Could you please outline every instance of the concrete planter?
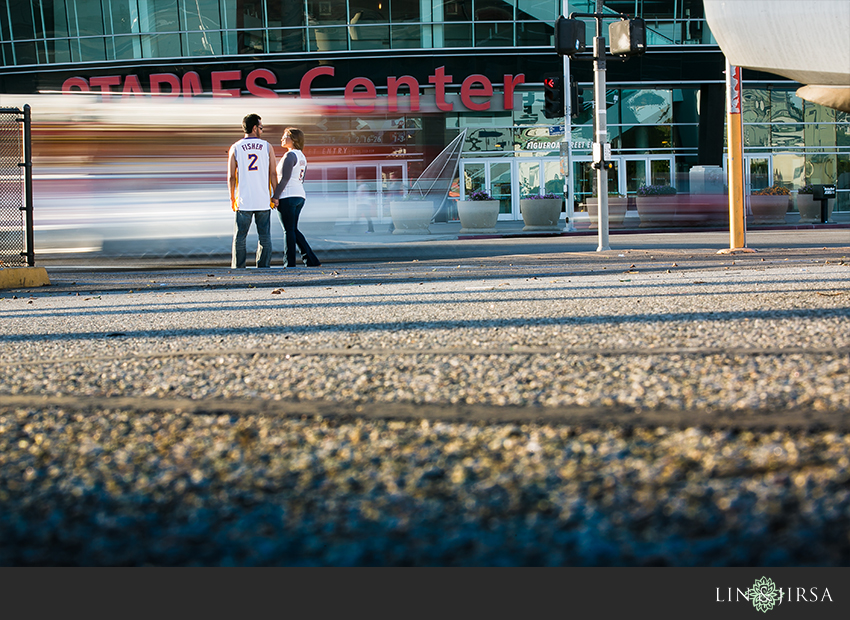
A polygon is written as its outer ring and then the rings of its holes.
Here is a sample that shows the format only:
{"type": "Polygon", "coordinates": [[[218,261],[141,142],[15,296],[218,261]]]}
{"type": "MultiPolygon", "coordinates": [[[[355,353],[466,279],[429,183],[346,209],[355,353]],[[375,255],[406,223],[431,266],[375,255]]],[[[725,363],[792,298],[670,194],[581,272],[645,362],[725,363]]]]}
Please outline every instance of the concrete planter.
{"type": "Polygon", "coordinates": [[[714,227],[728,225],[729,217],[728,197],[723,194],[677,194],[675,195],[651,196],[637,196],[637,209],[640,216],[640,227],[703,226],[709,226],[714,227]]]}
{"type": "Polygon", "coordinates": [[[640,227],[644,228],[649,227],[662,227],[675,225],[675,218],[677,206],[681,199],[679,195],[663,195],[659,196],[638,196],[636,200],[637,211],[640,217],[640,227]]]}
{"type": "Polygon", "coordinates": [[[680,201],[676,209],[676,216],[675,221],[677,225],[686,226],[699,226],[716,227],[729,225],[729,200],[727,194],[679,194],[680,201]]]}
{"type": "MultiPolygon", "coordinates": [[[[628,204],[628,198],[624,197],[614,197],[608,196],[608,216],[610,228],[619,228],[623,227],[628,204]]],[[[598,228],[598,198],[588,198],[587,201],[588,214],[590,219],[590,228],[594,229],[598,228]]]]}
{"type": "MultiPolygon", "coordinates": [[[[797,194],[797,205],[800,215],[800,223],[821,223],[821,202],[814,200],[813,195],[809,194],[797,194]]],[[[828,200],[828,206],[827,219],[831,221],[834,202],[834,200],[828,200]]]]}
{"type": "Polygon", "coordinates": [[[390,201],[390,211],[394,226],[393,235],[409,234],[430,234],[429,226],[434,213],[434,206],[432,201],[422,201],[411,200],[407,201],[390,201]]]}
{"type": "Polygon", "coordinates": [[[751,222],[758,225],[775,224],[784,224],[790,197],[781,195],[750,195],[750,206],[752,213],[751,222]]]}
{"type": "Polygon", "coordinates": [[[497,232],[495,226],[498,219],[500,203],[499,200],[485,200],[481,201],[459,200],[457,203],[458,214],[462,227],[459,232],[462,234],[484,234],[497,232]]]}
{"type": "Polygon", "coordinates": [[[522,231],[556,231],[561,230],[560,221],[560,217],[562,205],[562,199],[558,198],[554,199],[520,199],[520,209],[523,219],[525,225],[522,231]]]}

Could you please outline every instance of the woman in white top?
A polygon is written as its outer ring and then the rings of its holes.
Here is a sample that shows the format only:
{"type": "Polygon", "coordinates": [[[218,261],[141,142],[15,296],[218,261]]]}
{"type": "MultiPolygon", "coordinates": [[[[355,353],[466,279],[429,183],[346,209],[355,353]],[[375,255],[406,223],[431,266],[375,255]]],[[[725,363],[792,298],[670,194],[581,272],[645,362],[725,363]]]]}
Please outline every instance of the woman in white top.
{"type": "Polygon", "coordinates": [[[306,196],[303,183],[305,176],[307,161],[302,152],[304,144],[304,133],[296,128],[289,127],[284,130],[280,143],[287,151],[278,164],[277,171],[279,180],[273,195],[273,202],[278,205],[278,213],[285,232],[285,258],[287,267],[296,267],[296,243],[306,261],[307,266],[321,266],[320,261],[310,247],[302,233],[297,228],[299,216],[305,202],[306,196]]]}

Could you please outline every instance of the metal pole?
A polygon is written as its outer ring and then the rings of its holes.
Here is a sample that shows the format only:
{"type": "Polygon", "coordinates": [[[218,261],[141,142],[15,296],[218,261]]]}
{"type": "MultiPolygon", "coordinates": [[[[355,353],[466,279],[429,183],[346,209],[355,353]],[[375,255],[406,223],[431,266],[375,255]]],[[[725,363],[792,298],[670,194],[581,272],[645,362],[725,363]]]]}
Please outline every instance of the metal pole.
{"type": "Polygon", "coordinates": [[[727,59],[726,65],[728,153],[729,200],[730,216],[730,249],[742,249],[746,247],[745,229],[744,180],[743,160],[742,111],[741,69],[730,64],[727,59]]]}
{"type": "MultiPolygon", "coordinates": [[[[607,185],[608,177],[604,159],[607,140],[606,73],[605,48],[605,40],[602,36],[602,18],[596,16],[596,37],[594,37],[594,88],[595,110],[595,147],[600,164],[597,170],[598,238],[598,246],[597,251],[605,251],[610,250],[609,239],[608,197],[607,185]]],[[[603,7],[603,0],[597,0],[597,13],[602,13],[603,7]]]]}
{"type": "Polygon", "coordinates": [[[24,169],[25,201],[26,237],[26,256],[28,266],[33,267],[35,263],[34,240],[34,213],[33,190],[33,170],[31,136],[31,108],[29,104],[25,104],[23,109],[24,119],[23,137],[24,169]]]}
{"type": "MultiPolygon", "coordinates": [[[[566,204],[566,215],[567,221],[566,230],[571,232],[576,230],[574,223],[574,206],[571,176],[572,172],[572,149],[571,145],[572,125],[570,70],[570,59],[568,55],[563,55],[563,73],[564,95],[565,99],[564,134],[563,140],[565,144],[565,149],[562,148],[561,155],[562,173],[564,177],[564,196],[566,204]],[[563,157],[566,152],[566,158],[563,157]]],[[[568,0],[563,0],[563,15],[568,15],[568,0]]]]}

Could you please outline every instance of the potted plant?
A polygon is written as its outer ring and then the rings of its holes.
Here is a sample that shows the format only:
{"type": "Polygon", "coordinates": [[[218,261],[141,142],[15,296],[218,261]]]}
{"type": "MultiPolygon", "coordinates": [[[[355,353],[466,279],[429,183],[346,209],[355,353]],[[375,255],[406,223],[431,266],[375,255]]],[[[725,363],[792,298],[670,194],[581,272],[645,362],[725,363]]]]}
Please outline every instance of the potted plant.
{"type": "Polygon", "coordinates": [[[752,214],[752,222],[755,224],[781,224],[785,223],[785,216],[787,212],[790,198],[790,191],[785,187],[778,185],[773,186],[752,192],[750,196],[750,207],[752,214]]]}
{"type": "MultiPolygon", "coordinates": [[[[617,192],[608,192],[608,219],[610,227],[622,227],[624,222],[627,209],[628,201],[627,197],[617,192]]],[[[587,206],[591,229],[598,227],[598,201],[596,191],[593,196],[587,199],[587,206]]]]}
{"type": "Polygon", "coordinates": [[[393,222],[393,235],[410,234],[430,234],[429,227],[435,212],[433,200],[424,200],[416,194],[408,194],[403,199],[390,201],[390,212],[393,222]]]}
{"type": "Polygon", "coordinates": [[[678,201],[676,188],[668,185],[643,185],[638,188],[636,202],[641,227],[658,226],[670,226],[674,224],[678,201]]]}
{"type": "MultiPolygon", "coordinates": [[[[806,184],[797,191],[797,207],[800,214],[800,223],[821,223],[821,202],[814,199],[814,185],[810,184],[806,184]]],[[[827,220],[831,218],[833,206],[831,200],[828,204],[827,220]]]]}
{"type": "Polygon", "coordinates": [[[545,194],[530,194],[522,197],[520,201],[520,209],[525,225],[522,231],[555,230],[561,230],[560,221],[563,199],[553,193],[545,194]]]}
{"type": "Polygon", "coordinates": [[[478,190],[467,193],[465,199],[457,202],[458,215],[461,222],[461,234],[471,233],[475,234],[492,233],[496,232],[495,224],[498,219],[500,201],[494,198],[484,190],[478,190]]]}

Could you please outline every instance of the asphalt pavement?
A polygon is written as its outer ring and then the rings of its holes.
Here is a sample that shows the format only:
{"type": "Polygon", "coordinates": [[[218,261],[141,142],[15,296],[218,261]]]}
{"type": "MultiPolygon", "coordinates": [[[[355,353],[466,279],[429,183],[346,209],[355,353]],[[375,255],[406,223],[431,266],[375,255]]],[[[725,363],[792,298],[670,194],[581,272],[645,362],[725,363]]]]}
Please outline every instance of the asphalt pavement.
{"type": "Polygon", "coordinates": [[[72,262],[62,257],[45,261],[50,286],[0,291],[0,502],[0,565],[534,565],[847,566],[850,555],[850,230],[839,228],[752,232],[747,238],[751,253],[717,254],[729,245],[728,232],[612,234],[610,250],[598,252],[594,235],[504,235],[490,238],[384,235],[321,248],[322,267],[230,270],[219,256],[72,262]]]}

